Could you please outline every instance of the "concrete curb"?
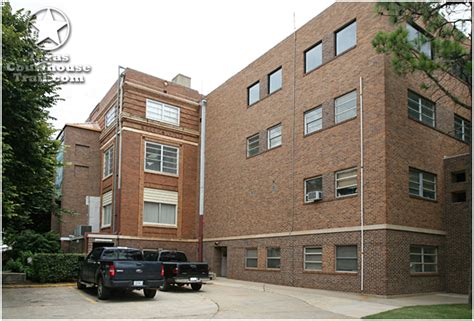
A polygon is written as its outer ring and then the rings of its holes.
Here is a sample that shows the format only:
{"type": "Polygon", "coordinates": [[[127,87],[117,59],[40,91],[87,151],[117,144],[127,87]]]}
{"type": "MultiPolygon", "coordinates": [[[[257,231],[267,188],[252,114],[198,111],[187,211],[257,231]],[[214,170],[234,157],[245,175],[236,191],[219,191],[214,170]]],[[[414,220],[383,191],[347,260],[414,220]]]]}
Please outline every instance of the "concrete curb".
{"type": "Polygon", "coordinates": [[[40,288],[59,287],[67,287],[74,286],[77,284],[75,283],[51,283],[47,284],[6,284],[2,285],[2,288],[40,288]]]}

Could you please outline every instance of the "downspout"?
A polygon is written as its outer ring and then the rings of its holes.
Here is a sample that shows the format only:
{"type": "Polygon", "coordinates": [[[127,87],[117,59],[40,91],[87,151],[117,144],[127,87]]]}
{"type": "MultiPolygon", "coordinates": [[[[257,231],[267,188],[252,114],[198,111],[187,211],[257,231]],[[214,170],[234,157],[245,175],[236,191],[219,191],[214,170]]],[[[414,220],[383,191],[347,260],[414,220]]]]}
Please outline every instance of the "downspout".
{"type": "Polygon", "coordinates": [[[200,140],[200,148],[199,185],[199,232],[198,257],[199,261],[203,261],[203,236],[204,214],[204,203],[205,181],[205,154],[206,132],[206,111],[207,101],[206,99],[202,99],[200,104],[201,108],[201,117],[200,140]]]}
{"type": "Polygon", "coordinates": [[[114,234],[118,234],[118,217],[119,217],[117,209],[119,209],[120,200],[121,178],[121,160],[122,156],[121,149],[122,147],[121,130],[122,98],[123,92],[123,74],[122,70],[125,68],[118,66],[117,94],[116,114],[116,118],[115,149],[114,176],[113,185],[113,209],[112,232],[114,234]]]}
{"type": "Polygon", "coordinates": [[[361,185],[360,192],[360,243],[361,251],[360,249],[361,261],[361,265],[360,272],[361,276],[360,283],[360,289],[362,293],[364,290],[364,157],[363,124],[363,80],[360,76],[360,88],[359,92],[360,102],[360,187],[361,185]]]}

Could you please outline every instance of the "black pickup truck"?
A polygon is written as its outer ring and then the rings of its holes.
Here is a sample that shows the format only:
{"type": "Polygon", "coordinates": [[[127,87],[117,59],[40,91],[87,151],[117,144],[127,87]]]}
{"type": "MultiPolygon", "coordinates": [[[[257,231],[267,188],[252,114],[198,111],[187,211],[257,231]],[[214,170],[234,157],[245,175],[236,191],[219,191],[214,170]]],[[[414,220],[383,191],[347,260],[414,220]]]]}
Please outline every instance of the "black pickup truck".
{"type": "Polygon", "coordinates": [[[182,252],[176,251],[164,251],[144,250],[144,256],[146,261],[156,261],[161,263],[164,277],[164,283],[159,287],[160,291],[167,291],[174,285],[179,286],[190,285],[195,292],[200,290],[204,281],[209,280],[209,269],[207,263],[195,262],[188,262],[186,255],[182,252]]]}
{"type": "Polygon", "coordinates": [[[104,300],[109,298],[113,290],[117,289],[126,290],[139,290],[143,289],[145,297],[152,298],[156,295],[156,291],[164,283],[162,264],[159,262],[150,262],[144,261],[143,254],[141,250],[131,248],[115,247],[101,247],[93,249],[81,264],[77,284],[78,289],[83,289],[87,286],[97,286],[97,294],[98,298],[104,300]]]}

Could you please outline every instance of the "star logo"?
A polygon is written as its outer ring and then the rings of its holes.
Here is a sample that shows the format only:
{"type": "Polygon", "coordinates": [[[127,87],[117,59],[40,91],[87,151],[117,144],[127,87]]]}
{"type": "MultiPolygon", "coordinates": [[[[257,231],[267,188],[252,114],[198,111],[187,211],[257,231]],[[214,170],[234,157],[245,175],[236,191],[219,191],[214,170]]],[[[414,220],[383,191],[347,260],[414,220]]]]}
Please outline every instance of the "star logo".
{"type": "Polygon", "coordinates": [[[37,36],[36,44],[49,52],[57,49],[64,45],[68,39],[70,32],[70,22],[66,15],[61,11],[57,9],[49,7],[46,7],[36,12],[33,16],[36,18],[32,25],[37,36]]]}

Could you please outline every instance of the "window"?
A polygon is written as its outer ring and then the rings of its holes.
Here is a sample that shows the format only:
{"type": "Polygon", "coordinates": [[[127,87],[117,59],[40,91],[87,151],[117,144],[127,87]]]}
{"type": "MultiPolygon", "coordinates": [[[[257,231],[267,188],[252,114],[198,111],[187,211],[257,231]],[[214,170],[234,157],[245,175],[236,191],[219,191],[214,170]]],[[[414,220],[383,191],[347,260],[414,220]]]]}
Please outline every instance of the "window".
{"type": "Polygon", "coordinates": [[[259,101],[260,99],[260,83],[258,82],[252,85],[253,86],[248,87],[248,104],[249,106],[259,101]]]}
{"type": "Polygon", "coordinates": [[[451,174],[452,178],[452,182],[454,183],[461,182],[465,182],[466,180],[466,175],[465,171],[460,171],[458,172],[452,172],[451,174]]]}
{"type": "Polygon", "coordinates": [[[310,199],[314,199],[314,196],[315,192],[322,192],[322,178],[321,176],[313,178],[307,179],[304,182],[305,203],[311,203],[310,199]]]}
{"type": "Polygon", "coordinates": [[[421,31],[419,27],[416,27],[409,24],[407,24],[407,28],[408,34],[407,38],[409,43],[418,51],[422,53],[427,57],[431,59],[432,59],[432,52],[431,43],[428,37],[421,31]]]}
{"type": "Polygon", "coordinates": [[[317,270],[321,271],[322,269],[322,248],[320,247],[305,247],[304,250],[304,269],[307,270],[317,270]]]}
{"type": "Polygon", "coordinates": [[[357,94],[355,90],[351,92],[340,97],[335,99],[335,124],[351,118],[356,117],[357,113],[357,94]]]}
{"type": "Polygon", "coordinates": [[[320,43],[305,51],[305,73],[307,73],[313,70],[322,64],[322,43],[320,43]]]}
{"type": "Polygon", "coordinates": [[[178,148],[150,142],[146,142],[145,155],[145,170],[156,172],[166,173],[173,174],[178,174],[178,148]]]}
{"type": "Polygon", "coordinates": [[[422,273],[437,272],[437,247],[419,246],[415,246],[411,245],[410,248],[410,272],[415,273],[422,273]]]}
{"type": "Polygon", "coordinates": [[[271,94],[276,91],[282,87],[282,68],[280,67],[279,69],[275,71],[268,75],[268,94],[271,94]]]}
{"type": "Polygon", "coordinates": [[[112,211],[112,191],[108,191],[102,195],[102,223],[101,227],[104,228],[104,227],[108,227],[111,225],[112,211]]]}
{"type": "Polygon", "coordinates": [[[424,123],[433,127],[435,126],[435,107],[434,103],[426,99],[411,91],[408,91],[408,111],[409,117],[424,123]]]}
{"type": "Polygon", "coordinates": [[[281,133],[281,124],[279,124],[267,130],[268,144],[268,149],[271,149],[280,146],[282,142],[281,133]]]}
{"type": "Polygon", "coordinates": [[[434,200],[436,199],[436,175],[418,170],[410,167],[409,172],[409,194],[412,195],[434,200]]]}
{"type": "Polygon", "coordinates": [[[465,202],[466,202],[466,191],[460,191],[456,192],[453,192],[451,193],[452,197],[452,203],[465,202]]]}
{"type": "Polygon", "coordinates": [[[103,177],[105,178],[111,175],[112,175],[113,169],[113,147],[110,147],[109,149],[104,152],[104,158],[103,177]]]}
{"type": "Polygon", "coordinates": [[[105,126],[106,128],[110,126],[115,121],[116,117],[116,107],[114,106],[109,109],[110,110],[106,113],[105,118],[105,126]]]}
{"type": "Polygon", "coordinates": [[[306,135],[322,129],[322,107],[318,107],[305,112],[304,117],[304,134],[306,135]]]}
{"type": "Polygon", "coordinates": [[[280,269],[280,248],[267,248],[267,268],[276,269],[280,269]]]}
{"type": "Polygon", "coordinates": [[[256,248],[252,248],[250,249],[246,249],[245,261],[246,259],[245,266],[247,268],[257,268],[258,266],[258,257],[257,250],[256,248]]]}
{"type": "Polygon", "coordinates": [[[146,118],[167,123],[179,126],[180,110],[178,107],[173,106],[157,101],[146,99],[146,118]]]}
{"type": "Polygon", "coordinates": [[[260,150],[260,146],[259,133],[248,138],[247,139],[247,156],[250,157],[259,154],[260,150]]]}
{"type": "Polygon", "coordinates": [[[145,201],[144,206],[144,214],[143,219],[145,224],[156,224],[169,225],[176,226],[176,205],[174,204],[157,203],[145,201]]]}
{"type": "Polygon", "coordinates": [[[471,130],[471,122],[455,114],[454,117],[454,129],[455,137],[466,142],[470,142],[471,130]]]}
{"type": "Polygon", "coordinates": [[[342,29],[336,32],[336,56],[355,46],[356,45],[356,41],[357,27],[356,21],[354,21],[342,29]]]}
{"type": "Polygon", "coordinates": [[[341,197],[353,195],[357,194],[357,168],[350,169],[341,171],[335,173],[336,179],[336,197],[341,197]]]}
{"type": "Polygon", "coordinates": [[[355,272],[358,270],[357,253],[357,246],[353,245],[354,246],[336,246],[336,271],[341,272],[355,272]]]}

